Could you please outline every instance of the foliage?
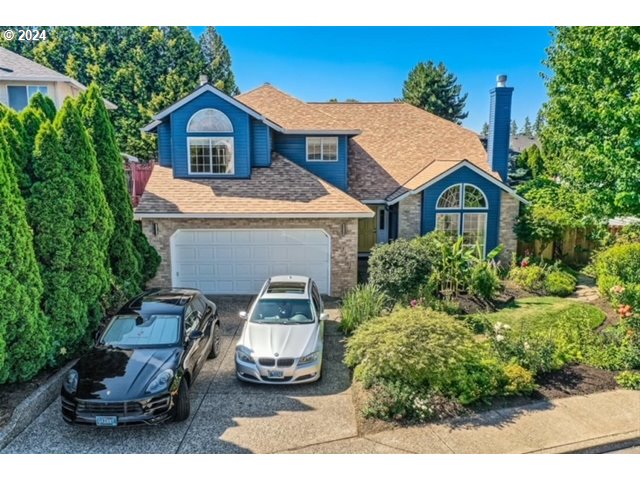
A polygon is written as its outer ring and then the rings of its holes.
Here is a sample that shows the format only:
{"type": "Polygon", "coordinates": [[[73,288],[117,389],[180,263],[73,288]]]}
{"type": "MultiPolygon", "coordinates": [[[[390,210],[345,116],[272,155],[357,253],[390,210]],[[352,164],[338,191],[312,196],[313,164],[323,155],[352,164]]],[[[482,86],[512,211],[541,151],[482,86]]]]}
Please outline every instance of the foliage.
{"type": "Polygon", "coordinates": [[[22,193],[26,192],[30,185],[30,180],[26,173],[27,165],[29,161],[30,153],[26,148],[27,144],[26,132],[18,114],[12,109],[8,109],[0,122],[0,131],[5,140],[7,149],[6,154],[14,166],[14,173],[17,177],[19,187],[22,193]]]}
{"type": "Polygon", "coordinates": [[[471,269],[471,273],[469,287],[469,293],[485,300],[492,300],[501,289],[502,285],[494,264],[487,262],[479,262],[471,269]]]}
{"type": "Polygon", "coordinates": [[[536,386],[532,372],[517,364],[508,364],[504,369],[505,382],[504,389],[504,394],[509,395],[513,395],[530,394],[535,390],[536,386]]]}
{"type": "Polygon", "coordinates": [[[548,57],[545,64],[552,71],[546,78],[549,99],[544,112],[547,122],[542,135],[545,152],[553,170],[575,189],[586,202],[589,211],[599,218],[608,218],[618,215],[638,215],[640,210],[640,126],[637,113],[640,106],[640,54],[640,28],[620,26],[616,27],[558,27],[553,34],[553,43],[547,51],[548,57]]]}
{"type": "Polygon", "coordinates": [[[585,355],[585,363],[593,366],[612,370],[635,369],[640,368],[640,317],[635,315],[629,318],[622,319],[617,325],[611,326],[606,329],[598,336],[594,340],[590,345],[585,355]]]}
{"type": "Polygon", "coordinates": [[[147,236],[143,233],[140,221],[134,222],[132,236],[133,242],[137,252],[141,255],[142,261],[142,271],[141,271],[143,286],[156,275],[159,266],[161,262],[161,258],[157,251],[149,242],[147,236]]]}
{"type": "Polygon", "coordinates": [[[480,135],[485,138],[487,138],[489,134],[489,124],[486,122],[484,122],[481,129],[480,135]]]}
{"type": "Polygon", "coordinates": [[[509,270],[509,278],[514,281],[517,285],[526,290],[532,292],[542,292],[544,288],[546,276],[546,271],[544,267],[536,264],[522,267],[516,267],[509,270]]]}
{"type": "Polygon", "coordinates": [[[204,72],[207,74],[209,82],[219,89],[231,95],[238,95],[240,92],[235,82],[235,77],[231,69],[231,56],[221,37],[214,26],[208,26],[199,38],[199,43],[206,62],[206,66],[204,72]]]}
{"type": "Polygon", "coordinates": [[[120,150],[142,158],[153,158],[156,150],[155,138],[140,133],[140,127],[151,121],[151,116],[198,88],[198,76],[206,72],[213,82],[224,82],[224,90],[232,95],[238,91],[230,71],[230,60],[227,51],[218,35],[214,36],[207,32],[201,46],[187,27],[125,26],[60,26],[49,28],[47,42],[27,42],[3,42],[4,46],[55,70],[68,75],[86,85],[96,82],[100,86],[104,97],[119,107],[111,113],[120,150]]]}
{"type": "Polygon", "coordinates": [[[0,312],[0,383],[22,381],[30,379],[44,366],[49,347],[49,335],[48,320],[42,313],[40,309],[43,287],[33,247],[33,236],[27,221],[25,205],[20,193],[14,165],[9,158],[8,146],[4,140],[4,134],[9,125],[3,122],[0,126],[0,164],[0,312]]]}
{"type": "Polygon", "coordinates": [[[544,160],[541,152],[537,145],[535,144],[521,152],[517,159],[516,166],[530,171],[533,178],[539,177],[545,173],[544,160]]]}
{"type": "Polygon", "coordinates": [[[464,110],[468,94],[461,95],[462,87],[457,81],[457,77],[448,71],[445,65],[441,62],[437,66],[431,61],[418,63],[410,72],[407,79],[404,83],[402,100],[410,104],[428,111],[442,118],[459,124],[469,115],[464,110]]]}
{"type": "Polygon", "coordinates": [[[30,98],[30,106],[41,113],[45,118],[53,122],[55,118],[56,112],[56,108],[54,103],[50,96],[44,95],[40,92],[38,92],[30,98]]]}
{"type": "Polygon", "coordinates": [[[540,136],[544,127],[545,123],[544,115],[542,109],[537,112],[536,117],[534,121],[533,128],[534,135],[537,137],[541,137],[540,136]]]}
{"type": "Polygon", "coordinates": [[[90,86],[87,92],[81,97],[82,113],[85,125],[92,140],[98,162],[99,171],[108,205],[115,223],[115,228],[109,243],[109,263],[117,284],[125,294],[130,296],[139,292],[143,287],[141,269],[142,259],[133,242],[133,233],[134,224],[132,204],[126,181],[122,158],[118,149],[114,130],[98,88],[95,84],[90,86]]]}
{"type": "Polygon", "coordinates": [[[353,333],[360,325],[370,320],[380,316],[383,312],[388,302],[386,295],[376,286],[371,284],[358,285],[345,296],[342,303],[340,328],[344,333],[349,334],[353,333]]]}
{"type": "Polygon", "coordinates": [[[510,127],[510,135],[513,136],[517,135],[519,130],[517,123],[515,119],[514,118],[511,122],[510,127]]]}
{"type": "Polygon", "coordinates": [[[27,153],[28,158],[24,168],[24,172],[28,177],[30,186],[33,176],[33,169],[31,159],[31,154],[34,148],[36,136],[42,124],[46,119],[43,113],[38,109],[30,105],[20,112],[19,117],[24,129],[24,148],[27,153]]]}
{"type": "Polygon", "coordinates": [[[640,390],[640,372],[624,371],[616,376],[616,383],[623,388],[634,390],[640,390]]]}
{"type": "Polygon", "coordinates": [[[564,297],[569,295],[575,291],[577,282],[574,276],[560,270],[554,270],[549,272],[545,279],[543,288],[545,293],[552,296],[564,297]]]}
{"type": "Polygon", "coordinates": [[[369,282],[376,286],[392,300],[405,299],[411,296],[415,296],[420,285],[425,282],[431,271],[431,266],[426,249],[421,243],[404,239],[399,239],[387,244],[379,244],[372,249],[368,264],[369,282]]]}
{"type": "MultiPolygon", "coordinates": [[[[633,289],[633,285],[640,285],[640,243],[620,243],[599,252],[596,256],[595,261],[595,267],[598,284],[601,294],[611,298],[612,294],[611,288],[618,284],[624,288],[633,289]]],[[[636,307],[640,307],[639,303],[636,307]]]]}
{"type": "Polygon", "coordinates": [[[529,136],[529,137],[533,136],[533,126],[528,116],[526,116],[525,119],[524,124],[520,132],[521,135],[529,136]]]}

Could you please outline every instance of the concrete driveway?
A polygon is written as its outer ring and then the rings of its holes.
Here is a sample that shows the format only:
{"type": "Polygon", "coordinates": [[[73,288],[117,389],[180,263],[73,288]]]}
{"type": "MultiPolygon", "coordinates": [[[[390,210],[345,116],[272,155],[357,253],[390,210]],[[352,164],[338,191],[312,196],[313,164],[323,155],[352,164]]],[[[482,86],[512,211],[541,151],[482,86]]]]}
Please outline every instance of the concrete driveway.
{"type": "MultiPolygon", "coordinates": [[[[61,418],[59,400],[55,401],[10,444],[1,453],[272,453],[311,448],[319,450],[342,451],[342,441],[350,442],[357,435],[355,415],[350,390],[350,373],[341,362],[343,352],[342,337],[335,321],[327,322],[324,358],[324,370],[322,379],[314,384],[284,387],[253,385],[241,383],[235,379],[234,350],[242,325],[236,313],[246,308],[249,297],[221,297],[212,299],[218,304],[221,314],[223,333],[222,353],[219,358],[207,361],[191,392],[192,416],[184,423],[147,427],[134,427],[110,430],[66,425],[61,418]]],[[[336,317],[337,311],[329,310],[332,320],[336,317]]]]}

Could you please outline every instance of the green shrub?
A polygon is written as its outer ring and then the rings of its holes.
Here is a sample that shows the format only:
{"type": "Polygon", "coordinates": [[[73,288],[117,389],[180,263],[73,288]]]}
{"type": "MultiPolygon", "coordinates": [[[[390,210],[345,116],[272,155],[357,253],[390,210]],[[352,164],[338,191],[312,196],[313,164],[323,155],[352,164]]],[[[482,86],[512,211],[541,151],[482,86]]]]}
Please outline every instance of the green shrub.
{"type": "MultiPolygon", "coordinates": [[[[601,277],[616,277],[623,283],[640,284],[640,243],[627,243],[615,245],[598,253],[595,262],[599,286],[601,277]]],[[[601,291],[602,295],[607,295],[609,291],[601,291]]]]}
{"type": "Polygon", "coordinates": [[[509,273],[509,278],[515,282],[518,285],[524,289],[531,292],[540,292],[543,290],[546,273],[544,268],[538,265],[531,265],[524,267],[516,267],[511,269],[509,273]]]}
{"type": "Polygon", "coordinates": [[[369,281],[392,299],[406,300],[410,297],[415,297],[420,286],[427,281],[431,271],[431,266],[426,249],[422,243],[403,239],[399,239],[387,244],[381,244],[373,247],[369,261],[369,281]]]}
{"type": "Polygon", "coordinates": [[[585,357],[585,363],[595,367],[613,370],[636,369],[640,368],[640,334],[639,321],[638,317],[631,317],[633,318],[622,320],[619,324],[609,327],[595,337],[586,350],[585,357]]]}
{"type": "Polygon", "coordinates": [[[475,295],[483,299],[488,300],[493,299],[500,290],[502,286],[500,279],[495,268],[492,268],[491,264],[487,262],[480,262],[473,267],[470,278],[469,291],[472,295],[475,295]]]}
{"type": "Polygon", "coordinates": [[[368,284],[357,286],[344,297],[341,309],[341,319],[340,328],[345,334],[350,334],[358,328],[361,324],[379,316],[383,313],[388,300],[385,294],[375,285],[368,284]]]}
{"type": "Polygon", "coordinates": [[[490,336],[494,350],[500,359],[506,364],[515,363],[529,370],[534,374],[555,370],[561,368],[563,364],[559,361],[557,345],[551,337],[540,332],[526,333],[514,333],[509,325],[496,322],[490,336]]]}
{"type": "Polygon", "coordinates": [[[491,330],[493,325],[492,323],[486,315],[482,313],[466,315],[460,319],[476,334],[483,334],[491,330]]]}
{"type": "Polygon", "coordinates": [[[503,380],[503,366],[499,359],[481,346],[477,344],[478,355],[470,357],[458,368],[451,372],[447,377],[442,379],[442,386],[438,387],[445,396],[455,398],[464,406],[500,393],[503,380]]]}
{"type": "Polygon", "coordinates": [[[544,290],[548,295],[564,297],[569,295],[575,291],[577,283],[575,277],[568,273],[558,270],[554,270],[549,273],[544,281],[544,290]]]}
{"type": "Polygon", "coordinates": [[[503,393],[506,395],[524,395],[532,393],[536,389],[537,385],[535,384],[533,372],[517,364],[509,364],[504,367],[505,384],[503,388],[503,393]]]}
{"type": "Polygon", "coordinates": [[[616,382],[623,388],[634,390],[640,390],[640,372],[626,371],[622,371],[616,378],[616,382]]]}

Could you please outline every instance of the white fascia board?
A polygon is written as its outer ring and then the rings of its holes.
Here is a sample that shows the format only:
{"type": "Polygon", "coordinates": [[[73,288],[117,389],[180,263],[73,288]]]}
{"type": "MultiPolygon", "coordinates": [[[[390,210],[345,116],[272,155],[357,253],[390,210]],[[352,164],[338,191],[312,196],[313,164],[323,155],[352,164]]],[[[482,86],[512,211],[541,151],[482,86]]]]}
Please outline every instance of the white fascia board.
{"type": "Polygon", "coordinates": [[[374,212],[362,213],[290,213],[164,213],[134,212],[134,217],[138,219],[196,219],[200,218],[211,219],[256,218],[254,219],[269,218],[276,218],[280,219],[293,218],[302,218],[306,219],[323,218],[370,218],[374,216],[374,212]]]}

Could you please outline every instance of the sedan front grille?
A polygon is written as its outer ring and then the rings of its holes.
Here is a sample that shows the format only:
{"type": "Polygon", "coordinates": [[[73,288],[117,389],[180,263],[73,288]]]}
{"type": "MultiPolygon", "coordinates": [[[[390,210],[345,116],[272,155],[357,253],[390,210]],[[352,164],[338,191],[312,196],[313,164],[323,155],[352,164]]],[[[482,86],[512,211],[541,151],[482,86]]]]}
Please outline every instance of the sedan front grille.
{"type": "Polygon", "coordinates": [[[290,358],[281,358],[277,360],[277,366],[280,367],[288,367],[292,366],[295,360],[296,359],[290,358]]]}
{"type": "Polygon", "coordinates": [[[258,359],[259,364],[263,366],[270,367],[275,366],[275,359],[273,358],[264,357],[258,359]]]}
{"type": "Polygon", "coordinates": [[[81,400],[77,402],[76,413],[81,416],[113,416],[124,417],[141,415],[143,411],[142,405],[138,402],[113,402],[91,401],[83,401],[81,400]]]}

